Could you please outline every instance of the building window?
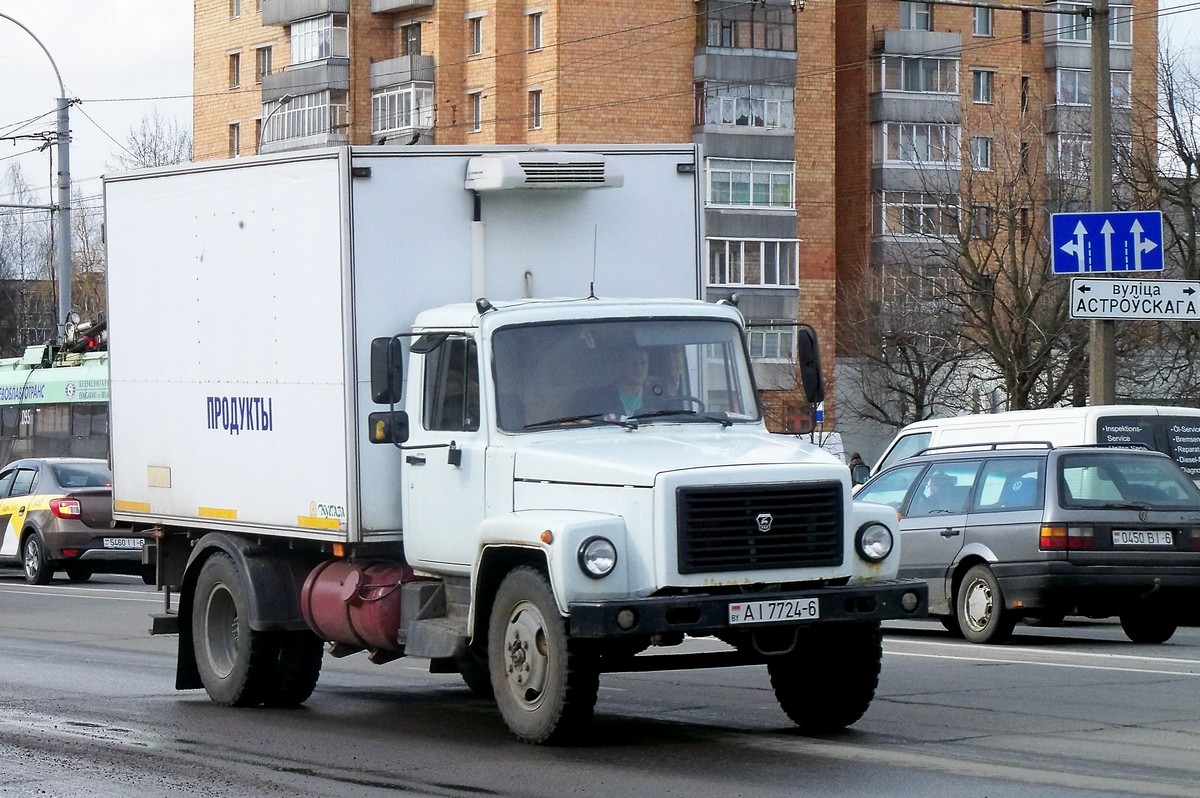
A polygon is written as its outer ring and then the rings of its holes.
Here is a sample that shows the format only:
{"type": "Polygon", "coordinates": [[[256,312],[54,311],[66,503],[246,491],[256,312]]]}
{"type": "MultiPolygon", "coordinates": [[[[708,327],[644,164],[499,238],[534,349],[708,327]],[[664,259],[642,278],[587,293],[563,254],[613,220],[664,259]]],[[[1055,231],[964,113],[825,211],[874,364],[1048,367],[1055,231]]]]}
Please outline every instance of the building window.
{"type": "Polygon", "coordinates": [[[255,52],[256,58],[256,83],[261,83],[263,78],[271,74],[271,67],[272,47],[258,47],[255,52]]]}
{"type": "Polygon", "coordinates": [[[958,236],[958,197],[917,192],[895,191],[883,191],[876,195],[873,233],[877,235],[952,238],[958,236]]]}
{"type": "Polygon", "coordinates": [[[1111,101],[1113,106],[1118,107],[1131,107],[1132,103],[1131,94],[1132,89],[1131,84],[1131,72],[1125,71],[1113,71],[1110,76],[1111,86],[1111,101]]]}
{"type": "Polygon", "coordinates": [[[976,136],[971,138],[971,165],[974,170],[989,171],[992,169],[992,139],[988,137],[976,136]]]}
{"type": "Polygon", "coordinates": [[[926,2],[914,2],[910,0],[900,0],[900,21],[899,26],[901,30],[915,30],[928,31],[932,30],[932,17],[931,4],[926,2]]]}
{"type": "Polygon", "coordinates": [[[469,19],[469,53],[472,55],[478,55],[482,54],[483,48],[483,35],[482,31],[483,25],[483,21],[482,17],[477,16],[469,19]]]}
{"type": "Polygon", "coordinates": [[[402,26],[401,30],[402,46],[402,55],[407,56],[421,55],[421,23],[414,23],[402,26]]]}
{"type": "Polygon", "coordinates": [[[482,128],[483,111],[482,96],[482,92],[477,91],[468,93],[471,110],[470,115],[470,132],[480,132],[482,128]]]}
{"type": "Polygon", "coordinates": [[[989,37],[993,36],[993,8],[977,7],[973,9],[973,35],[979,37],[989,37]]]}
{"type": "Polygon", "coordinates": [[[971,208],[971,223],[970,234],[972,239],[987,239],[991,238],[993,229],[992,216],[992,207],[985,205],[976,205],[971,208]]]}
{"type": "Polygon", "coordinates": [[[295,139],[313,136],[326,136],[345,129],[347,116],[347,92],[328,90],[294,97],[280,108],[275,102],[263,103],[261,116],[266,120],[263,143],[295,139]]]}
{"type": "Polygon", "coordinates": [[[1029,75],[1022,75],[1020,81],[1020,113],[1023,117],[1028,112],[1030,97],[1031,79],[1029,75]]]}
{"type": "MultiPolygon", "coordinates": [[[[1075,3],[1060,4],[1060,8],[1076,9],[1076,13],[1062,14],[1057,15],[1056,31],[1058,40],[1072,42],[1090,42],[1090,19],[1083,16],[1077,11],[1090,9],[1090,5],[1075,3]]],[[[1109,40],[1111,44],[1132,45],[1132,6],[1110,6],[1109,40]]]]}
{"type": "Polygon", "coordinates": [[[377,135],[420,129],[427,130],[433,128],[434,98],[433,83],[408,83],[401,86],[394,86],[372,91],[372,134],[377,135]]]}
{"type": "Polygon", "coordinates": [[[879,59],[879,70],[873,73],[877,82],[874,91],[896,91],[932,93],[958,94],[959,90],[958,76],[960,63],[958,59],[886,55],[879,59]]]}
{"type": "Polygon", "coordinates": [[[1028,175],[1030,171],[1031,164],[1030,164],[1031,146],[1027,140],[1020,143],[1019,160],[1019,173],[1022,175],[1028,175]]]}
{"type": "Polygon", "coordinates": [[[718,125],[790,130],[794,129],[794,89],[788,86],[707,81],[696,83],[696,125],[718,125]]]}
{"type": "Polygon", "coordinates": [[[229,157],[234,158],[238,157],[240,153],[240,124],[234,123],[229,125],[229,157]]]}
{"type": "Polygon", "coordinates": [[[257,153],[261,151],[262,137],[262,117],[255,119],[255,128],[254,132],[255,152],[257,153]]]}
{"type": "Polygon", "coordinates": [[[349,56],[348,39],[348,14],[329,14],[323,16],[302,20],[292,23],[290,31],[291,55],[291,64],[299,64],[334,57],[344,58],[349,56]]]}
{"type": "Polygon", "coordinates": [[[959,143],[962,129],[957,125],[926,123],[904,123],[893,122],[874,126],[874,149],[876,162],[896,162],[910,164],[936,164],[957,165],[960,160],[959,143]]]}
{"type": "Polygon", "coordinates": [[[1051,154],[1053,158],[1053,164],[1059,176],[1075,176],[1082,177],[1090,174],[1090,138],[1082,135],[1060,134],[1055,139],[1051,145],[1051,154]]]}
{"type": "Polygon", "coordinates": [[[235,19],[240,17],[240,0],[230,0],[230,17],[235,19]]]}
{"type": "Polygon", "coordinates": [[[1032,23],[1031,12],[1028,10],[1021,10],[1021,32],[1020,34],[1022,43],[1029,43],[1032,39],[1032,23]]]}
{"type": "Polygon", "coordinates": [[[543,13],[532,13],[528,15],[529,47],[529,51],[536,51],[543,48],[543,13]]]}
{"type": "Polygon", "coordinates": [[[542,106],[543,94],[541,89],[528,91],[528,108],[529,130],[539,130],[542,126],[542,106]]]}
{"type": "Polygon", "coordinates": [[[789,361],[794,360],[795,324],[788,320],[768,320],[762,321],[752,320],[747,331],[747,343],[750,356],[754,360],[789,361]]]}
{"type": "Polygon", "coordinates": [[[795,165],[793,161],[737,160],[710,158],[708,162],[708,205],[715,207],[772,208],[789,209],[794,207],[795,165]]]}
{"type": "Polygon", "coordinates": [[[796,48],[795,10],[785,5],[773,5],[744,2],[740,0],[711,0],[705,4],[705,11],[699,18],[698,44],[705,47],[748,49],[795,52],[796,48]]]}
{"type": "Polygon", "coordinates": [[[993,92],[995,72],[990,70],[971,70],[972,80],[972,90],[973,102],[983,104],[989,104],[993,102],[993,92]]]}
{"type": "Polygon", "coordinates": [[[231,53],[228,58],[229,82],[229,88],[233,89],[240,87],[240,53],[231,53]]]}
{"type": "Polygon", "coordinates": [[[769,287],[794,288],[798,286],[798,239],[738,239],[708,238],[708,285],[717,286],[769,287]]]}

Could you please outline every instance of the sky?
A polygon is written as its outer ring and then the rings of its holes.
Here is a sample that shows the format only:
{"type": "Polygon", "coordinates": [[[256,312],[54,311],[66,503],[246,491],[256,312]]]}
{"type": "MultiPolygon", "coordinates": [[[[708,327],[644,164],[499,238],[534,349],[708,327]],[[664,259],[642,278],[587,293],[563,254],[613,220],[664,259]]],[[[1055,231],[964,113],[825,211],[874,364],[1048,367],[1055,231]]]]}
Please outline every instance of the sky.
{"type": "MultiPolygon", "coordinates": [[[[71,183],[87,198],[100,195],[102,174],[118,171],[114,157],[146,116],[156,112],[166,121],[191,129],[193,0],[0,0],[0,77],[0,184],[13,160],[19,162],[26,181],[38,191],[42,201],[53,202],[50,150],[21,155],[37,148],[40,143],[27,140],[10,141],[5,137],[54,131],[60,87],[51,60],[56,64],[68,97],[81,100],[70,108],[71,141],[69,146],[71,183]]],[[[11,202],[4,189],[0,187],[0,202],[11,202]]]]}
{"type": "MultiPolygon", "coordinates": [[[[46,202],[52,202],[50,151],[20,155],[37,147],[37,142],[5,140],[7,136],[54,130],[59,87],[50,59],[57,65],[68,97],[81,100],[69,110],[72,135],[70,146],[70,178],[87,199],[101,192],[100,176],[117,170],[114,156],[145,117],[157,112],[165,121],[191,128],[193,0],[0,0],[0,13],[14,19],[30,31],[0,16],[0,179],[14,159],[19,161],[27,181],[42,192],[46,202]],[[39,46],[34,36],[43,43],[50,57],[39,46]]],[[[1200,0],[1160,0],[1161,28],[1169,34],[1173,46],[1195,49],[1200,60],[1200,0]],[[1168,13],[1175,8],[1187,8],[1183,13],[1168,13]]],[[[10,201],[0,190],[0,202],[10,201]]],[[[834,0],[809,0],[824,3],[834,0]]]]}

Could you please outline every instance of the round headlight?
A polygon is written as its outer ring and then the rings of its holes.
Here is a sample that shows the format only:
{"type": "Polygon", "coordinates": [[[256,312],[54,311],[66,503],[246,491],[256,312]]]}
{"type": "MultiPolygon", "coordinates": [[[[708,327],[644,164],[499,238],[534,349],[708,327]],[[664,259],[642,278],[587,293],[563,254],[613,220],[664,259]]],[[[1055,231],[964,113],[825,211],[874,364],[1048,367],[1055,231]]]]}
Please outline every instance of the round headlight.
{"type": "Polygon", "coordinates": [[[859,529],[856,539],[856,547],[859,555],[869,562],[880,562],[889,556],[893,549],[894,541],[892,533],[886,526],[876,523],[870,523],[859,529]]]}
{"type": "Polygon", "coordinates": [[[617,553],[614,545],[604,537],[590,537],[581,544],[578,554],[578,560],[581,570],[591,578],[598,579],[608,575],[615,567],[617,559],[617,553]]]}

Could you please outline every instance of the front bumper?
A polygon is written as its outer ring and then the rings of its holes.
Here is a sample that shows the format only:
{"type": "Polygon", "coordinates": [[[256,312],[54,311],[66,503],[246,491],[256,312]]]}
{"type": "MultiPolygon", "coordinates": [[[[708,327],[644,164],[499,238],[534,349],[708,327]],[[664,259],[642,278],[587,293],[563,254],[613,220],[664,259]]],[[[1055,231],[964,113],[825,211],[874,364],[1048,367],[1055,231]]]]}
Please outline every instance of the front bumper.
{"type": "Polygon", "coordinates": [[[573,637],[599,639],[628,638],[667,633],[706,636],[734,629],[740,631],[813,625],[831,622],[871,622],[925,617],[928,609],[927,587],[923,581],[905,579],[781,592],[704,594],[573,602],[569,606],[570,633],[573,637]],[[820,608],[819,617],[811,620],[770,622],[735,626],[730,624],[730,604],[749,601],[768,601],[818,598],[820,608]],[[627,612],[633,612],[634,624],[618,623],[618,617],[627,612]],[[916,601],[911,610],[904,609],[903,598],[910,593],[916,601]]]}

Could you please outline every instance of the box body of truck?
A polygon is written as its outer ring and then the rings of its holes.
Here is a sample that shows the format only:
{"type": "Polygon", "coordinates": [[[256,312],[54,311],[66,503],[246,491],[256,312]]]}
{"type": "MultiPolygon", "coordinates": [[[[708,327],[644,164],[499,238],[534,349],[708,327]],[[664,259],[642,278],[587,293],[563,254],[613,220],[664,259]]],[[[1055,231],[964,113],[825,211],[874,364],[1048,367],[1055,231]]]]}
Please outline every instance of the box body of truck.
{"type": "MultiPolygon", "coordinates": [[[[924,585],[895,578],[899,552],[890,508],[852,502],[848,468],[819,447],[765,432],[740,315],[733,306],[702,302],[701,158],[691,145],[574,150],[357,148],[136,173],[106,180],[115,515],[155,534],[158,583],[180,600],[159,622],[180,635],[177,688],[204,687],[218,703],[286,705],[303,702],[315,687],[325,642],[335,657],[365,650],[376,663],[402,656],[427,657],[432,670],[460,672],[471,690],[494,696],[509,728],[524,742],[572,738],[590,717],[601,672],[766,663],[782,708],[802,727],[821,731],[854,723],[873,698],[881,660],[880,621],[925,613],[924,585]],[[656,653],[706,635],[725,641],[729,651],[683,656],[656,653]]],[[[812,398],[820,389],[815,338],[802,334],[801,370],[812,398]]]]}

